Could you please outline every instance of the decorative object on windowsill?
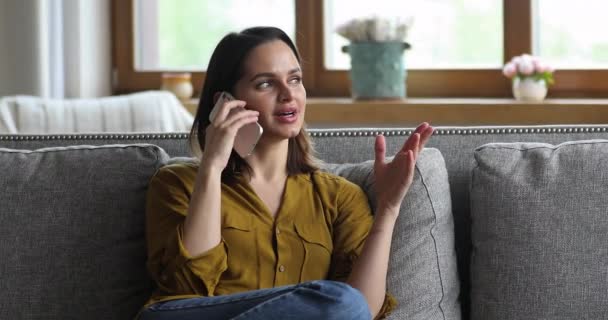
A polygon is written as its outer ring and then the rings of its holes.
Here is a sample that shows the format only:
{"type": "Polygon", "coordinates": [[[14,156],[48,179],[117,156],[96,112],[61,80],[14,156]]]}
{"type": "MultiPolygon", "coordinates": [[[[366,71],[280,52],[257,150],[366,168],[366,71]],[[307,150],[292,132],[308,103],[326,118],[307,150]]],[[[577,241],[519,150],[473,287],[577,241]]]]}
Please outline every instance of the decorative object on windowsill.
{"type": "Polygon", "coordinates": [[[506,77],[512,79],[512,88],[515,99],[521,101],[543,101],[547,94],[548,87],[554,83],[553,73],[554,71],[553,67],[543,61],[538,57],[527,54],[515,57],[503,67],[503,73],[506,77]]]}
{"type": "Polygon", "coordinates": [[[187,100],[191,98],[193,93],[193,87],[191,81],[191,73],[162,73],[162,79],[161,90],[165,90],[173,93],[178,99],[183,100],[187,100]]]}
{"type": "Polygon", "coordinates": [[[411,47],[405,40],[413,18],[404,19],[400,18],[390,19],[372,17],[351,20],[337,28],[336,32],[350,41],[349,45],[343,47],[342,51],[350,55],[351,59],[350,79],[351,83],[351,93],[354,99],[400,99],[406,97],[406,72],[403,55],[405,50],[411,47]]]}

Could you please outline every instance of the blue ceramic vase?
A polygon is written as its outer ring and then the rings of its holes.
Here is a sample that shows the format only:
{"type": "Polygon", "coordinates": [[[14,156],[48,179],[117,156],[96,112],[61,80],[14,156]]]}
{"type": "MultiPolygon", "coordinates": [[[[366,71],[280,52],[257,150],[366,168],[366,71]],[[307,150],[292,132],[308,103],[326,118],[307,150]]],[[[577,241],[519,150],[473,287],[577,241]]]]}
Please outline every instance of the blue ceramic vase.
{"type": "Polygon", "coordinates": [[[350,72],[351,86],[351,91],[353,99],[398,99],[406,97],[406,70],[403,56],[405,50],[410,48],[410,44],[403,42],[353,42],[342,48],[343,52],[349,54],[351,58],[351,68],[350,72]]]}

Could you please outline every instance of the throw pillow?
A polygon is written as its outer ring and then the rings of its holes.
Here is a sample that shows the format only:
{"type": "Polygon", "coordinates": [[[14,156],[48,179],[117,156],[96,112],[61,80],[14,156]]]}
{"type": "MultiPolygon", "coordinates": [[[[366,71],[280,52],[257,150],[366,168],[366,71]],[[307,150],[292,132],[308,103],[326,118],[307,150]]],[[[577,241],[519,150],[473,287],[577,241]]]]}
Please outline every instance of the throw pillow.
{"type": "Polygon", "coordinates": [[[55,147],[31,151],[0,149],[0,205],[0,273],[2,277],[3,298],[0,302],[0,319],[132,319],[149,296],[154,284],[147,275],[144,224],[145,195],[149,179],[168,157],[161,148],[151,145],[116,145],[102,146],[55,147]]]}
{"type": "Polygon", "coordinates": [[[566,142],[558,145],[535,143],[493,143],[479,147],[474,154],[476,165],[473,171],[471,190],[472,241],[471,273],[472,289],[471,293],[472,319],[492,320],[527,319],[607,319],[608,305],[606,298],[608,291],[608,177],[608,140],[566,142]]]}
{"type": "MultiPolygon", "coordinates": [[[[461,319],[461,314],[458,300],[459,286],[454,239],[453,219],[451,209],[451,202],[447,171],[443,158],[439,150],[427,147],[419,156],[413,182],[402,204],[399,217],[393,235],[387,282],[388,290],[398,301],[397,307],[388,319],[417,319],[432,320],[461,319]]],[[[376,196],[374,187],[373,160],[357,164],[327,164],[325,170],[340,175],[361,186],[368,197],[372,208],[376,208],[376,196]]]]}

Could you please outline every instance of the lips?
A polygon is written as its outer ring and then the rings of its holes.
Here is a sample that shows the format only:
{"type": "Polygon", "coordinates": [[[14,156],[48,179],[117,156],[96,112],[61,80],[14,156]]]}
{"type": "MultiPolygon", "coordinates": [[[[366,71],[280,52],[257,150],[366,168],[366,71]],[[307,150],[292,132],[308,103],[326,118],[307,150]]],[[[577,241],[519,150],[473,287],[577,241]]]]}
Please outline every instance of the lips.
{"type": "Polygon", "coordinates": [[[280,109],[274,113],[274,115],[279,122],[282,123],[287,124],[291,124],[296,122],[298,118],[298,109],[294,107],[286,107],[280,109]]]}
{"type": "Polygon", "coordinates": [[[297,108],[293,108],[289,107],[291,108],[283,108],[274,113],[275,116],[284,117],[288,117],[293,116],[297,114],[297,108]]]}

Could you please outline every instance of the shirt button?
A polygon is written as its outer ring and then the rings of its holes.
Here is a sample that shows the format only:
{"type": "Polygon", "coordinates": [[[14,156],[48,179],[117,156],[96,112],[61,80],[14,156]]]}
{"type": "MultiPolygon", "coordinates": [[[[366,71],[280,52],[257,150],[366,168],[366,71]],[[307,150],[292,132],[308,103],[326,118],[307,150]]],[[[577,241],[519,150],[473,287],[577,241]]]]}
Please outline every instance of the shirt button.
{"type": "Polygon", "coordinates": [[[282,265],[280,265],[279,268],[279,272],[284,272],[285,271],[285,267],[282,265]]]}
{"type": "Polygon", "coordinates": [[[276,228],[276,233],[278,236],[281,232],[279,228],[276,228]]]}

